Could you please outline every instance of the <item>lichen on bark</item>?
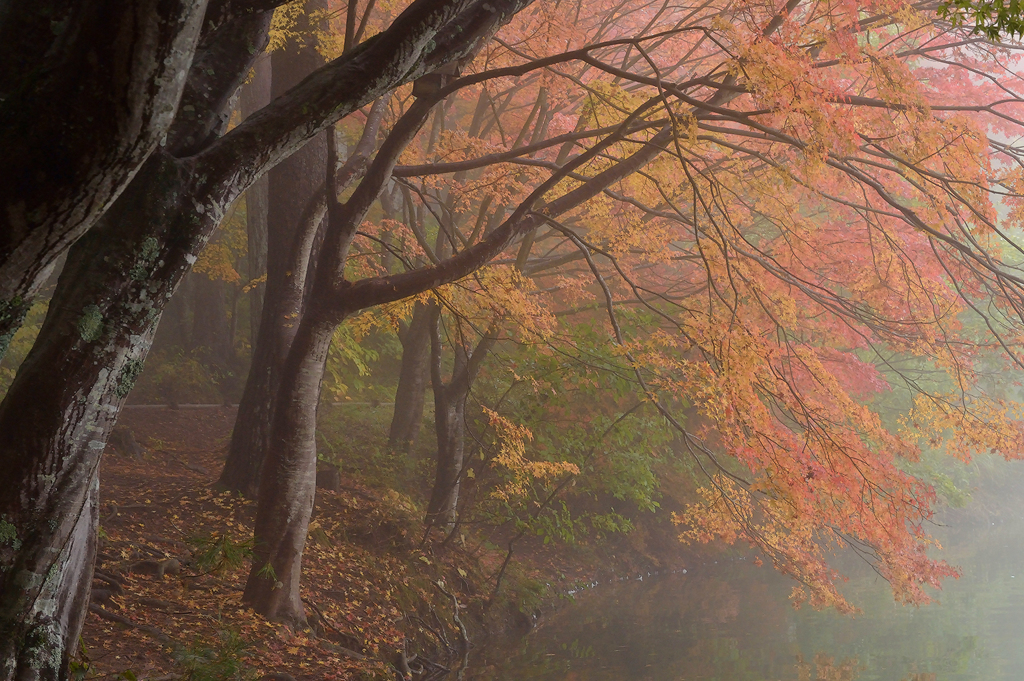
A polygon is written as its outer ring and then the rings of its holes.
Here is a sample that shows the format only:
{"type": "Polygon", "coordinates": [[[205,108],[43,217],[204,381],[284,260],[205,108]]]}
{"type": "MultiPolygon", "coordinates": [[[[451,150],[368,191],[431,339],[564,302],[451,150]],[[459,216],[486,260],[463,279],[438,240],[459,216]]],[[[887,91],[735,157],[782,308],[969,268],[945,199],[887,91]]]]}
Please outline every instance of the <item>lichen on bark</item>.
{"type": "Polygon", "coordinates": [[[135,383],[142,371],[144,364],[144,359],[138,358],[126,360],[120,372],[115,392],[118,397],[123,399],[129,394],[135,383]]]}
{"type": "Polygon", "coordinates": [[[147,281],[149,274],[149,270],[155,261],[160,251],[160,244],[156,238],[151,236],[145,238],[142,243],[139,253],[139,258],[128,274],[134,281],[147,281]]]}
{"type": "Polygon", "coordinates": [[[82,314],[77,323],[77,328],[80,338],[87,343],[93,342],[99,338],[103,330],[103,315],[99,307],[95,303],[85,307],[82,314]]]}

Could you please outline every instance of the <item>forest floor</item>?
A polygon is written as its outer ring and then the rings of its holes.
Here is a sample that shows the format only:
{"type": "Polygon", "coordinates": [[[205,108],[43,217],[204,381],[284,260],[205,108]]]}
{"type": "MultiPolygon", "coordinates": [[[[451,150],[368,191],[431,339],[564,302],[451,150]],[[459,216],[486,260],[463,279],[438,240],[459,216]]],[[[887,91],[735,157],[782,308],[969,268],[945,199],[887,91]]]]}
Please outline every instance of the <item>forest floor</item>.
{"type": "MultiPolygon", "coordinates": [[[[423,527],[413,504],[393,490],[372,489],[343,474],[339,491],[318,490],[303,566],[303,596],[312,629],[300,632],[254,615],[240,600],[248,572],[255,502],[215,489],[235,414],[232,408],[215,409],[128,409],[120,419],[146,451],[140,458],[129,458],[109,449],[101,468],[100,542],[93,602],[84,628],[80,674],[92,678],[135,679],[255,679],[267,674],[286,674],[298,680],[395,679],[400,650],[418,654],[424,678],[438,678],[442,666],[458,663],[461,621],[476,642],[485,630],[527,630],[558,593],[592,577],[598,565],[607,570],[606,556],[530,546],[517,547],[517,564],[491,609],[486,606],[503,551],[451,545],[440,552],[432,542],[421,543],[423,527]]],[[[622,561],[618,570],[637,567],[622,561]]]]}

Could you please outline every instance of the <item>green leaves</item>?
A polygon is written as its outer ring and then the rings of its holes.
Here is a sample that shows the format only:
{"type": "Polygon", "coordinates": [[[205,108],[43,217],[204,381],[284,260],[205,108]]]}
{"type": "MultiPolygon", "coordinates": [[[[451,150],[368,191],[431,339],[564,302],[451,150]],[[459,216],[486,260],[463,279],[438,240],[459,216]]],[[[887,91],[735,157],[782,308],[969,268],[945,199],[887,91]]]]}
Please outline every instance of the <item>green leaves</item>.
{"type": "Polygon", "coordinates": [[[949,20],[955,27],[968,27],[972,25],[975,33],[983,34],[995,41],[1002,36],[1018,37],[1024,35],[1024,21],[1019,0],[1011,0],[1007,3],[1002,0],[951,0],[940,5],[937,12],[940,17],[949,20]]]}
{"type": "MultiPolygon", "coordinates": [[[[198,641],[174,653],[174,660],[183,670],[182,681],[251,681],[258,677],[258,672],[246,664],[245,657],[248,645],[235,630],[220,631],[220,643],[213,647],[203,646],[198,641]]],[[[134,677],[126,681],[135,681],[134,677]]]]}
{"type": "Polygon", "coordinates": [[[236,541],[226,534],[210,534],[196,536],[189,539],[188,543],[195,548],[194,559],[196,566],[201,570],[208,572],[221,573],[239,568],[245,560],[252,556],[252,540],[236,541]]]}

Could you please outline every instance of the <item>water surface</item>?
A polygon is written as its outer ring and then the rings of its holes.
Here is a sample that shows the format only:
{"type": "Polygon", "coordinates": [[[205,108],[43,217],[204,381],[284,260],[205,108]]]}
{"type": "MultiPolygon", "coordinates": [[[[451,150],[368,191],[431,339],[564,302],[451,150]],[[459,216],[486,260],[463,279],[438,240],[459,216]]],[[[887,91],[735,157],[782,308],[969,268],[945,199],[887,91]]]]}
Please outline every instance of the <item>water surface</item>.
{"type": "Polygon", "coordinates": [[[740,557],[689,567],[683,572],[603,585],[578,597],[576,602],[547,617],[540,627],[511,648],[490,648],[477,653],[465,678],[602,681],[614,679],[712,681],[782,681],[823,678],[850,681],[1017,681],[1024,678],[1024,518],[1003,516],[938,530],[945,549],[941,555],[964,571],[961,579],[947,581],[937,603],[919,608],[894,605],[888,585],[863,564],[842,566],[851,579],[843,593],[864,612],[854,617],[807,609],[794,610],[787,599],[793,582],[740,557]]]}

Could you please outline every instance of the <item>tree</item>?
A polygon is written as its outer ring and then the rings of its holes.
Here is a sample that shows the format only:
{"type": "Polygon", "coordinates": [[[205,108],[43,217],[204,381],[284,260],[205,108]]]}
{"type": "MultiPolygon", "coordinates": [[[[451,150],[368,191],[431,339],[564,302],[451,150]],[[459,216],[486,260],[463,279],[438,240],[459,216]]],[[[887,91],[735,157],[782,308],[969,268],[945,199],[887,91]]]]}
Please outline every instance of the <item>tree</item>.
{"type": "MultiPolygon", "coordinates": [[[[304,281],[289,281],[306,270],[293,266],[291,250],[308,204],[319,191],[326,164],[326,138],[321,134],[268,173],[267,250],[266,285],[258,331],[253,340],[253,353],[248,376],[240,402],[227,461],[219,482],[226,488],[253,496],[258,487],[259,471],[265,449],[272,409],[271,398],[279,382],[279,372],[294,330],[293,318],[301,312],[289,288],[306,285],[304,281]]],[[[271,98],[282,95],[323,64],[314,32],[316,16],[324,13],[326,3],[306,3],[296,23],[284,31],[283,44],[270,54],[271,98]]],[[[319,225],[319,220],[314,218],[309,226],[315,231],[319,225]]]]}
{"type": "Polygon", "coordinates": [[[1015,355],[1022,279],[999,248],[1009,243],[994,220],[993,192],[1018,200],[1021,172],[992,164],[990,154],[1015,163],[1019,152],[987,137],[987,130],[1014,131],[1021,101],[1008,77],[1015,57],[1009,49],[924,21],[910,6],[886,7],[672,5],[542,6],[482,58],[479,72],[458,79],[438,69],[471,55],[527,2],[417,0],[377,35],[316,72],[229,133],[220,134],[224,109],[266,38],[267,13],[243,13],[214,30],[193,61],[184,102],[163,147],[154,151],[103,217],[73,248],[38,340],[0,408],[1,463],[12,481],[0,496],[0,657],[6,677],[58,676],[77,630],[91,560],[98,453],[140,366],[161,309],[231,203],[266,170],[333,123],[409,80],[433,76],[388,133],[365,177],[343,205],[337,201],[337,162],[329,162],[328,230],[277,397],[258,510],[256,560],[245,597],[266,615],[301,622],[298,576],[313,487],[315,410],[327,348],[336,325],[363,309],[409,299],[477,272],[524,239],[546,240],[555,256],[587,264],[598,300],[607,305],[611,341],[645,397],[679,433],[699,464],[713,470],[706,503],[687,516],[694,537],[747,538],[807,585],[814,602],[842,605],[817,540],[824,537],[871,552],[901,598],[916,600],[949,569],[925,556],[928,490],[900,470],[894,459],[949,430],[960,449],[1010,449],[1019,438],[1015,420],[972,389],[971,351],[998,342],[1015,355]],[[484,104],[515,111],[537,81],[509,85],[511,78],[540,74],[578,89],[566,131],[528,145],[520,138],[480,156],[467,144],[463,158],[404,172],[423,177],[512,162],[532,169],[475,234],[448,233],[453,254],[424,267],[348,280],[350,255],[374,251],[378,242],[357,233],[404,151],[445,96],[490,81],[509,88],[484,104]],[[860,351],[885,361],[893,351],[925,357],[957,379],[947,394],[925,390],[903,434],[882,429],[848,377],[868,370],[860,351]],[[629,322],[615,302],[623,292],[638,298],[662,328],[629,322]],[[715,430],[691,433],[673,410],[694,404],[715,430]],[[991,332],[975,338],[956,318],[974,313],[991,332]]]}
{"type": "Polygon", "coordinates": [[[397,332],[402,346],[402,356],[392,420],[389,432],[389,449],[400,455],[409,455],[414,448],[422,424],[425,392],[429,378],[430,338],[430,306],[420,303],[414,308],[410,321],[397,332]]]}
{"type": "MultiPolygon", "coordinates": [[[[1021,429],[1015,413],[973,389],[972,352],[997,342],[1016,358],[1022,278],[1002,249],[1016,248],[996,224],[993,195],[1019,201],[1017,171],[991,165],[993,156],[1017,164],[1018,150],[987,138],[986,130],[1015,131],[1022,98],[1001,77],[1017,59],[1011,50],[933,23],[904,6],[899,15],[794,3],[785,6],[732,11],[715,5],[647,11],[587,11],[609,40],[598,44],[592,31],[576,51],[546,54],[544,40],[502,41],[483,62],[495,67],[422,92],[393,127],[362,182],[343,205],[329,192],[329,223],[324,249],[278,397],[257,517],[256,558],[246,589],[246,600],[267,616],[301,622],[298,583],[315,463],[315,413],[327,348],[336,325],[364,309],[407,299],[476,273],[529,237],[550,241],[549,257],[584,262],[608,315],[612,340],[643,397],[658,409],[709,478],[703,501],[682,517],[690,539],[746,539],[805,586],[797,597],[846,609],[822,547],[830,542],[866,553],[900,599],[919,603],[951,568],[926,556],[930,491],[897,463],[948,428],[958,451],[989,449],[1010,454],[1021,429]],[[355,253],[383,255],[372,233],[360,238],[360,226],[392,174],[411,177],[468,171],[511,162],[539,169],[489,229],[460,234],[439,203],[436,225],[455,254],[434,253],[422,233],[410,237],[433,263],[393,274],[363,276],[348,263],[355,253]],[[522,137],[488,155],[466,141],[462,161],[394,167],[441,98],[473,85],[545,71],[580,88],[573,132],[521,146],[522,137]],[[886,384],[866,357],[891,366],[891,353],[919,355],[957,378],[957,388],[944,394],[901,379],[920,397],[907,430],[892,434],[864,402],[886,384]],[[636,299],[651,315],[632,322],[617,308],[623,294],[636,299]],[[982,317],[992,335],[978,337],[954,320],[961,314],[982,317]],[[675,412],[691,405],[705,425],[688,429],[675,412]]],[[[553,20],[542,8],[517,20],[519,34],[533,37],[553,20]]],[[[523,100],[542,101],[529,86],[512,85],[500,107],[523,100]]]]}
{"type": "Polygon", "coordinates": [[[271,13],[251,5],[225,23],[203,22],[209,33],[194,56],[181,105],[163,146],[152,151],[126,189],[70,252],[43,328],[0,407],[0,457],[11,482],[0,496],[3,537],[0,556],[0,655],[4,678],[49,678],[65,675],[84,612],[94,548],[97,465],[106,437],[141,367],[162,309],[230,205],[262,174],[331,124],[407,81],[464,55],[524,5],[517,2],[460,2],[453,0],[421,0],[410,5],[387,28],[346,55],[330,63],[231,131],[222,135],[227,105],[265,43],[271,13]]]}

